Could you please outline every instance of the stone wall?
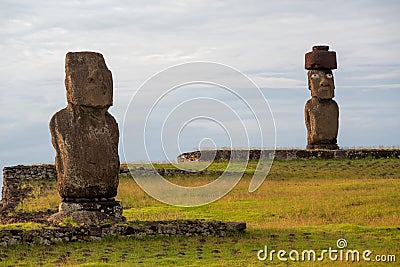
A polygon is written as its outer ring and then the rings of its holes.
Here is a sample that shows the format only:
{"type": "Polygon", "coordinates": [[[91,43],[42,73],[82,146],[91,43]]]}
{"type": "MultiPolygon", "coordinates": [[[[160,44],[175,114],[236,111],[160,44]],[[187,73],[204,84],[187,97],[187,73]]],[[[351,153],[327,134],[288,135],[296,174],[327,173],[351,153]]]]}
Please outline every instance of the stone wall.
{"type": "Polygon", "coordinates": [[[233,150],[224,149],[220,150],[206,150],[183,153],[177,157],[178,162],[201,161],[208,161],[212,160],[221,161],[229,161],[231,157],[234,160],[258,160],[261,156],[267,158],[272,158],[273,156],[277,160],[308,159],[314,159],[318,158],[325,159],[349,159],[378,158],[400,158],[400,149],[351,149],[329,150],[304,150],[298,149],[276,150],[275,153],[271,150],[233,150]]]}
{"type": "Polygon", "coordinates": [[[3,172],[3,180],[2,195],[2,199],[0,203],[0,210],[9,209],[13,209],[25,198],[31,193],[33,188],[30,185],[30,180],[40,180],[38,179],[55,180],[56,176],[55,166],[50,164],[43,164],[41,165],[20,165],[9,167],[4,167],[3,172]]]}
{"type": "Polygon", "coordinates": [[[135,223],[130,223],[109,225],[105,225],[97,227],[90,227],[86,226],[78,227],[67,226],[63,227],[52,228],[46,227],[42,229],[32,230],[12,229],[14,230],[0,230],[0,246],[8,246],[25,243],[26,244],[33,244],[50,245],[55,243],[68,242],[98,240],[102,238],[110,236],[142,238],[146,236],[153,236],[157,235],[166,236],[225,236],[231,232],[241,232],[245,230],[247,224],[234,222],[228,223],[217,221],[192,220],[194,221],[166,221],[135,223]]]}

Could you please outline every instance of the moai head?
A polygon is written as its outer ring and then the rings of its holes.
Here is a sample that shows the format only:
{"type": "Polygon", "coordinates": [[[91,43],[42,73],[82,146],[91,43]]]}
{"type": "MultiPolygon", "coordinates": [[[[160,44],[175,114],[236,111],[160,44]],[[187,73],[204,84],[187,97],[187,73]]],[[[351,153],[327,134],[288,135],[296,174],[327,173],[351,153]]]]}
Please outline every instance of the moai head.
{"type": "Polygon", "coordinates": [[[65,84],[67,92],[67,102],[73,105],[91,107],[108,107],[113,105],[113,84],[111,71],[107,68],[102,54],[93,52],[70,52],[66,54],[65,69],[66,76],[65,79],[65,84]]]}
{"type": "Polygon", "coordinates": [[[334,78],[332,73],[332,69],[337,69],[336,54],[334,51],[328,51],[330,46],[314,46],[311,52],[306,53],[305,58],[305,68],[309,70],[308,73],[308,82],[309,88],[311,92],[312,97],[316,97],[320,99],[330,99],[334,97],[334,88],[335,90],[334,82],[334,78]]]}
{"type": "Polygon", "coordinates": [[[334,78],[331,70],[311,70],[309,71],[308,72],[308,82],[309,88],[311,92],[312,97],[316,97],[320,99],[331,99],[335,96],[334,93],[335,86],[334,85],[334,78]]]}

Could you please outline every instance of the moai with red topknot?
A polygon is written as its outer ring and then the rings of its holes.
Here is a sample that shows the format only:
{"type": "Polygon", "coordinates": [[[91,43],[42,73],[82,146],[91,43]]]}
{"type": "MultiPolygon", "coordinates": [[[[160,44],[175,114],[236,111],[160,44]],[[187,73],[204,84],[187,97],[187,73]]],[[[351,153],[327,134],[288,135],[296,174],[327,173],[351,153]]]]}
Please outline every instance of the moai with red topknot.
{"type": "Polygon", "coordinates": [[[308,83],[312,98],[308,100],[305,106],[305,122],[308,134],[307,137],[308,142],[307,149],[325,149],[334,150],[339,148],[337,144],[337,138],[339,122],[339,109],[338,105],[333,99],[335,95],[334,90],[335,90],[334,81],[332,70],[337,69],[336,52],[329,50],[329,46],[313,46],[312,51],[305,54],[305,67],[308,71],[308,83]]]}

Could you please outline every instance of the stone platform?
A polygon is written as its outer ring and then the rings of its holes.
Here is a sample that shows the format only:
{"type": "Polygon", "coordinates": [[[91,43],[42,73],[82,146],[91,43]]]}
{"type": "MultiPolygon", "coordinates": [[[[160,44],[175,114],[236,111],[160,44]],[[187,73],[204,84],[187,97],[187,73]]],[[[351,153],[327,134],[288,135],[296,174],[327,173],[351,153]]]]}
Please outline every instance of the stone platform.
{"type": "Polygon", "coordinates": [[[62,201],[59,207],[59,212],[50,216],[49,221],[53,223],[60,223],[69,218],[75,222],[79,224],[92,225],[97,225],[101,224],[105,222],[118,222],[125,221],[125,219],[122,215],[122,205],[120,201],[116,201],[112,199],[113,200],[100,201],[72,202],[62,201]]]}
{"type": "Polygon", "coordinates": [[[216,150],[206,150],[183,153],[177,157],[177,162],[204,161],[229,161],[232,157],[232,160],[257,160],[261,157],[279,160],[306,159],[314,159],[318,158],[323,159],[349,159],[378,158],[400,158],[400,149],[349,149],[327,150],[314,150],[292,149],[262,150],[263,149],[239,150],[220,149],[216,150]]]}

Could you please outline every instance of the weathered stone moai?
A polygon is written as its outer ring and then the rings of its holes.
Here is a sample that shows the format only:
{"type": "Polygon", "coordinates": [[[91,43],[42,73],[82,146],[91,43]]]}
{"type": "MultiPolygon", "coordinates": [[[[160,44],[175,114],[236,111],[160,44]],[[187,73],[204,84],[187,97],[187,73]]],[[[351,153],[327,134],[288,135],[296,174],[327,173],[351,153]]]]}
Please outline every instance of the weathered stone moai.
{"type": "Polygon", "coordinates": [[[335,96],[334,91],[335,90],[334,81],[332,70],[337,68],[336,55],[335,51],[328,51],[330,46],[313,46],[312,51],[305,54],[305,67],[308,71],[308,83],[312,98],[308,100],[305,106],[305,122],[308,133],[308,142],[307,149],[338,149],[337,141],[339,113],[339,109],[337,103],[332,99],[335,96]]]}
{"type": "Polygon", "coordinates": [[[56,151],[56,157],[55,161],[58,181],[58,191],[62,199],[58,212],[50,217],[50,221],[59,222],[69,217],[77,222],[87,224],[100,223],[106,220],[117,221],[123,220],[121,203],[113,198],[117,195],[119,165],[118,146],[119,132],[117,123],[113,116],[108,112],[108,108],[113,105],[113,88],[112,73],[107,67],[103,57],[100,53],[90,52],[70,52],[66,54],[65,71],[66,75],[65,80],[66,94],[68,103],[67,107],[55,113],[50,122],[50,130],[52,138],[52,143],[56,151]]]}

